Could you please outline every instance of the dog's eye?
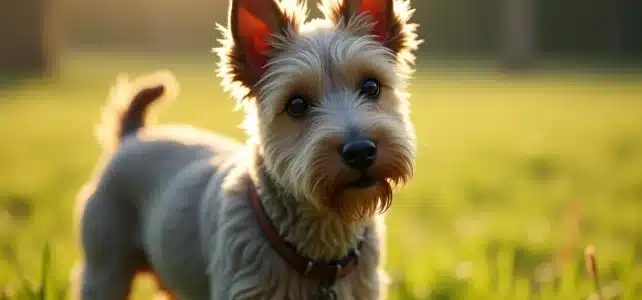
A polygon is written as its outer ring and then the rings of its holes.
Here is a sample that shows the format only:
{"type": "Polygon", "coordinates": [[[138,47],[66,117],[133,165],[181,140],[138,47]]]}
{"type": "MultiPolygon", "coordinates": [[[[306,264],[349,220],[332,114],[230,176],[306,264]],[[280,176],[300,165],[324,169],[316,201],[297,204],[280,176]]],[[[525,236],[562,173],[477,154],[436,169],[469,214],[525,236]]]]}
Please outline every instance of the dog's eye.
{"type": "Polygon", "coordinates": [[[299,96],[298,96],[291,98],[286,105],[286,109],[287,113],[293,117],[299,117],[303,115],[306,111],[308,106],[304,98],[299,96]]]}
{"type": "Polygon", "coordinates": [[[380,92],[380,85],[378,81],[374,79],[367,79],[363,81],[362,86],[360,92],[363,96],[371,99],[375,99],[379,96],[380,92]]]}

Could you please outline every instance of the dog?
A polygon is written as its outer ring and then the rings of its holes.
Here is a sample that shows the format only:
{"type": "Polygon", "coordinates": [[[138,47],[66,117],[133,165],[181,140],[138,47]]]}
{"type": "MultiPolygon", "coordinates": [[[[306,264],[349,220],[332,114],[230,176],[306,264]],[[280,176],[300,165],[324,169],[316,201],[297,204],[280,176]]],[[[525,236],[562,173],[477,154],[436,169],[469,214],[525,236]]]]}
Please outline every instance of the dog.
{"type": "Polygon", "coordinates": [[[111,89],[98,132],[104,151],[95,173],[81,190],[78,210],[82,263],[79,273],[79,296],[83,299],[126,299],[130,295],[133,278],[142,271],[154,274],[166,295],[174,299],[384,299],[390,282],[383,268],[385,235],[384,212],[390,207],[395,191],[413,177],[417,140],[410,117],[407,83],[413,72],[414,52],[420,45],[408,0],[325,0],[318,4],[324,17],[307,21],[307,7],[297,1],[257,0],[230,0],[228,27],[218,26],[223,34],[220,47],[214,50],[219,55],[218,74],[226,91],[230,91],[246,114],[243,126],[249,138],[243,143],[188,125],[151,125],[150,107],[162,100],[178,97],[178,83],[170,71],[161,71],[132,80],[121,76],[111,89]]]}

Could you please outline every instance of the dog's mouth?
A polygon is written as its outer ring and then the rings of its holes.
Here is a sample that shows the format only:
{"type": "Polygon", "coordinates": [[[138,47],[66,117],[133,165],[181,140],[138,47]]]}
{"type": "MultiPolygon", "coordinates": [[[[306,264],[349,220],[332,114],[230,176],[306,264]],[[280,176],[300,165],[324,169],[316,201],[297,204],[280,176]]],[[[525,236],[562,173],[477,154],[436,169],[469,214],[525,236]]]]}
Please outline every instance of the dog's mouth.
{"type": "Polygon", "coordinates": [[[376,184],[376,180],[372,177],[365,174],[362,174],[359,178],[352,182],[348,184],[348,187],[355,188],[367,188],[372,186],[376,184]]]}

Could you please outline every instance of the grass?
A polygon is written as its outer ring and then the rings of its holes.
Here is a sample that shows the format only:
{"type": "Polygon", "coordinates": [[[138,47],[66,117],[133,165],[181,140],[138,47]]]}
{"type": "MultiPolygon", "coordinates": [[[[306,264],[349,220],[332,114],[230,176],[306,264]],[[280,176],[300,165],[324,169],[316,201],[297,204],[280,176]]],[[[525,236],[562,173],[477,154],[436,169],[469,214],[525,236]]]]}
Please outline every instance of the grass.
{"type": "MultiPolygon", "coordinates": [[[[642,77],[636,75],[560,73],[551,72],[513,76],[477,71],[446,73],[421,69],[412,83],[413,116],[419,139],[418,169],[415,180],[399,194],[387,215],[388,227],[386,267],[394,279],[390,299],[642,299],[642,180],[642,77]]],[[[14,82],[0,86],[0,257],[0,291],[0,299],[57,299],[67,295],[69,272],[79,252],[72,228],[72,213],[75,194],[89,174],[100,152],[92,131],[108,88],[118,71],[142,72],[170,66],[182,82],[181,98],[160,113],[160,122],[188,122],[241,139],[240,112],[232,113],[233,101],[222,92],[214,75],[214,62],[195,58],[153,58],[76,55],[65,62],[61,77],[55,80],[14,82]]],[[[144,299],[151,289],[147,280],[139,280],[137,298],[144,299]]]]}

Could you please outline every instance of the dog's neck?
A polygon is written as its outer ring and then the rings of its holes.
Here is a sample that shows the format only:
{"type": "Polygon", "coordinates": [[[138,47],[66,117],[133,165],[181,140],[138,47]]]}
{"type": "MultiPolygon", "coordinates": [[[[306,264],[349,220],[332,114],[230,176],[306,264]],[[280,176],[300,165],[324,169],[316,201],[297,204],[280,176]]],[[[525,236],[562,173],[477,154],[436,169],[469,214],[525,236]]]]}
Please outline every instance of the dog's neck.
{"type": "Polygon", "coordinates": [[[333,213],[321,211],[310,202],[299,200],[288,194],[270,176],[262,165],[255,165],[251,173],[258,188],[259,197],[268,217],[281,237],[286,241],[295,246],[299,254],[314,260],[335,260],[340,259],[347,255],[351,249],[356,248],[359,240],[363,234],[363,230],[368,222],[354,223],[346,223],[333,213]]]}

